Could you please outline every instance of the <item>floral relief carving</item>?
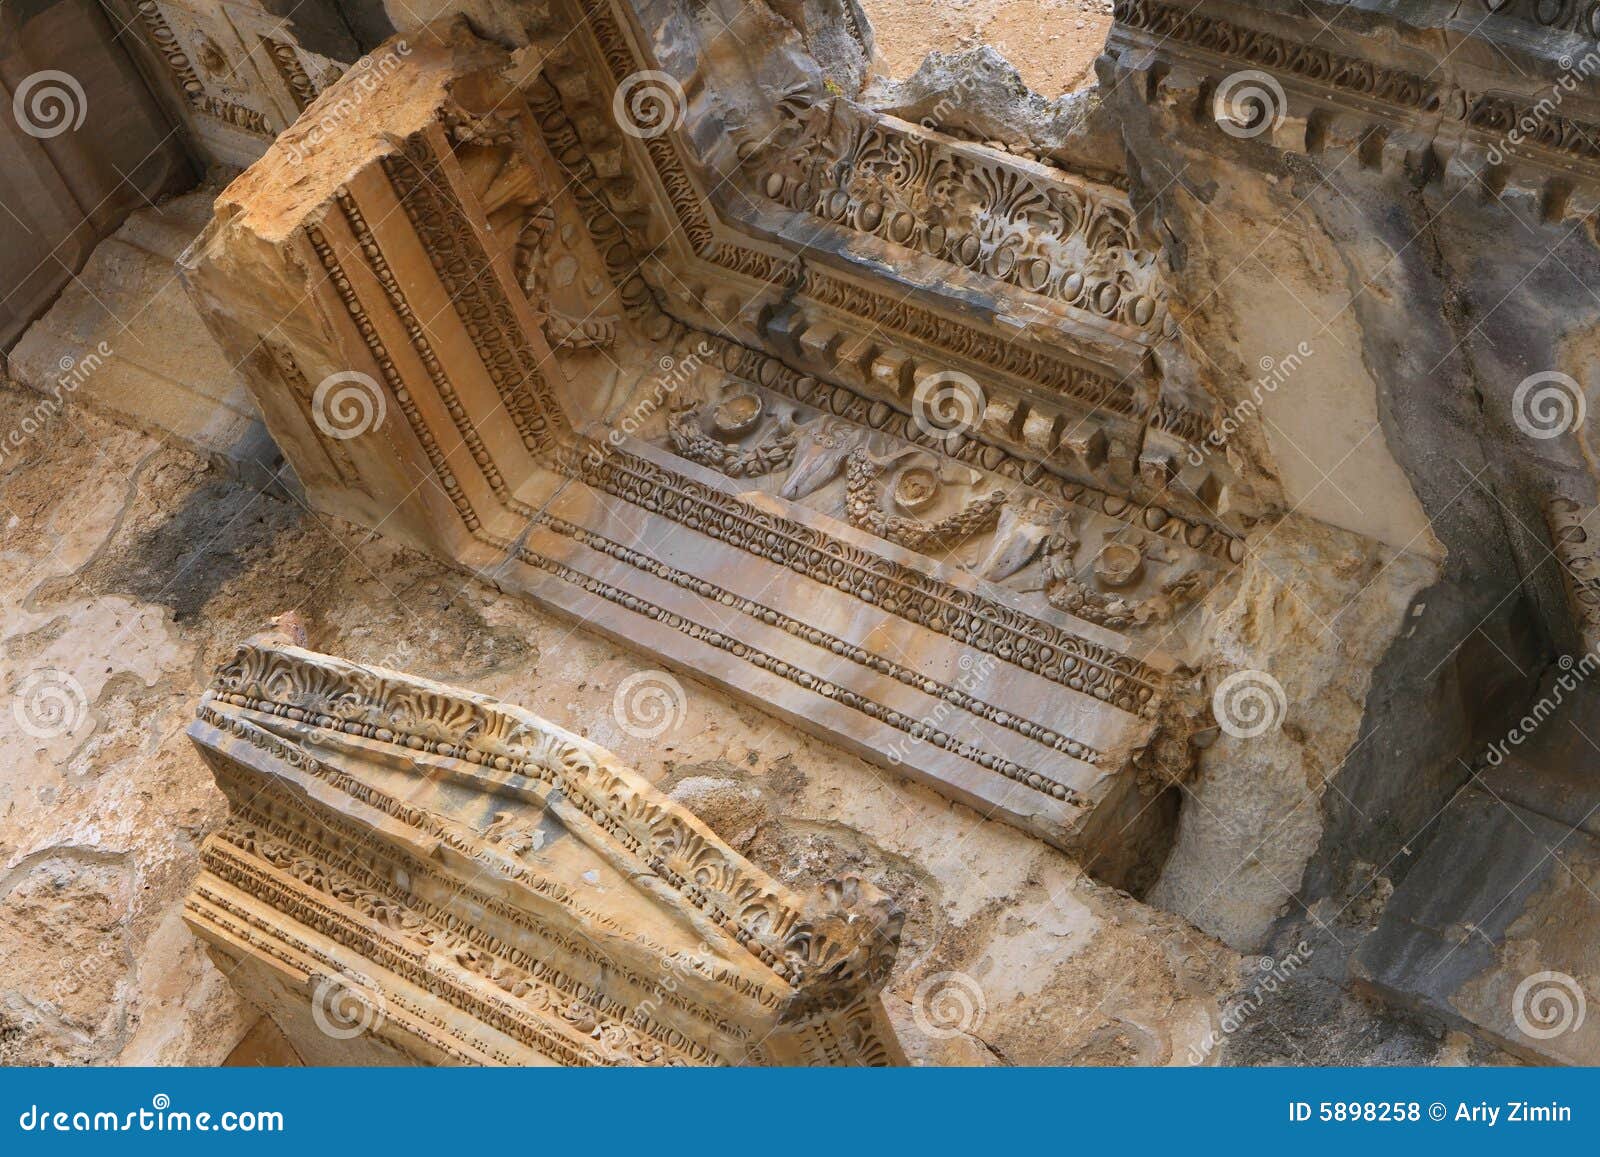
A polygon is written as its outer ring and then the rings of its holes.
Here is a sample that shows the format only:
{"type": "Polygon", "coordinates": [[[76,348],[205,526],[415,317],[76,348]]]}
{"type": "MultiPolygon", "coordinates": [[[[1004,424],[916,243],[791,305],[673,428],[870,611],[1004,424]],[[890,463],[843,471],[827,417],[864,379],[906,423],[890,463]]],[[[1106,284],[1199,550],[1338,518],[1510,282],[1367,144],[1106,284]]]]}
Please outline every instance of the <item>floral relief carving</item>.
{"type": "MultiPolygon", "coordinates": [[[[646,281],[645,209],[616,210],[599,192],[679,208],[586,143],[544,78],[532,83],[532,104],[481,70],[488,51],[475,41],[462,48],[471,80],[440,84],[433,122],[398,133],[374,125],[370,161],[341,171],[302,222],[295,267],[271,272],[276,285],[303,277],[316,314],[286,328],[285,344],[300,364],[352,366],[381,389],[390,420],[344,447],[353,481],[321,471],[322,502],[364,488],[374,502],[398,503],[419,541],[518,591],[601,620],[671,660],[705,664],[735,688],[755,684],[793,710],[860,729],[878,750],[933,786],[955,781],[1052,841],[1072,848],[1098,836],[1104,798],[1126,790],[1129,762],[1159,730],[1174,663],[1111,633],[1157,621],[1143,607],[1161,568],[1131,586],[1105,589],[1092,571],[1070,606],[1046,582],[1043,550],[990,575],[985,556],[1011,552],[1012,506],[1050,500],[1075,511],[1086,536],[1123,530],[1211,584],[1230,565],[1233,539],[1210,523],[1117,495],[1139,451],[1121,428],[1095,423],[1061,451],[1104,488],[1071,481],[985,438],[932,438],[908,406],[804,371],[743,326],[710,327],[699,315],[698,286],[670,293],[646,281]],[[871,642],[881,628],[915,639],[920,658],[904,662],[871,642]],[[607,325],[568,342],[551,324],[562,312],[607,325]],[[1042,692],[1064,696],[1053,714],[1029,699],[1042,692]],[[963,680],[973,663],[996,675],[992,682],[963,680]],[[740,575],[773,580],[759,599],[740,575]],[[797,603],[800,598],[826,601],[820,616],[797,603]],[[393,454],[407,467],[398,493],[393,454]],[[337,349],[317,345],[331,327],[337,349]]],[[[547,852],[543,828],[499,805],[480,818],[469,856],[514,873],[547,852]]],[[[460,759],[452,710],[414,693],[393,702],[387,723],[345,720],[416,739],[424,751],[460,759]]],[[[1063,211],[1009,168],[984,187],[1017,215],[1063,211]]],[[[666,879],[719,880],[692,840],[675,841],[651,866],[666,879]]],[[[1083,251],[1127,237],[1087,208],[1061,226],[1083,251]]],[[[202,240],[198,265],[217,302],[254,289],[212,279],[205,250],[232,244],[221,234],[202,240]]],[[[892,175],[892,194],[920,213],[921,161],[892,175]]],[[[455,68],[449,44],[419,47],[399,68],[455,68]]],[[[283,413],[273,385],[263,403],[317,441],[302,405],[283,413]]],[[[1029,421],[1030,438],[1060,437],[1061,420],[1029,421]]],[[[1020,436],[1024,411],[987,424],[1020,436]]],[[[983,244],[1016,248],[996,233],[983,244]]]]}
{"type": "Polygon", "coordinates": [[[998,158],[934,132],[865,112],[837,98],[812,104],[787,99],[778,105],[780,124],[776,133],[747,136],[740,149],[745,165],[763,194],[791,208],[948,262],[1111,321],[1145,331],[1159,329],[1167,311],[1152,254],[1135,246],[1130,209],[1120,191],[1065,180],[1042,166],[998,158]]]}
{"type": "Polygon", "coordinates": [[[904,440],[836,416],[772,403],[764,392],[729,379],[716,399],[681,398],[682,409],[669,419],[666,444],[683,456],[735,479],[782,475],[778,495],[845,518],[850,524],[898,546],[938,556],[951,552],[950,560],[984,578],[1022,591],[1041,590],[1048,605],[1112,629],[1125,630],[1169,621],[1174,612],[1209,588],[1217,575],[1191,550],[1128,527],[1114,532],[1119,541],[1104,550],[1140,552],[1137,570],[1123,577],[1113,568],[1074,561],[1080,542],[1072,530],[1074,518],[1092,518],[1091,512],[1068,500],[1050,499],[1032,487],[985,473],[904,440]],[[831,484],[843,478],[843,496],[832,497],[831,484]],[[1146,556],[1154,582],[1144,581],[1146,556]]]}
{"type": "MultiPolygon", "coordinates": [[[[213,94],[199,77],[189,56],[156,0],[136,0],[134,7],[149,39],[165,63],[179,89],[192,109],[250,133],[270,137],[275,129],[260,112],[243,104],[213,94]]],[[[215,43],[202,33],[195,32],[195,41],[203,63],[214,76],[231,72],[227,60],[215,43]]]]}
{"type": "MultiPolygon", "coordinates": [[[[1469,91],[1440,79],[1352,56],[1321,45],[1297,42],[1292,36],[1263,31],[1158,0],[1117,0],[1114,13],[1120,26],[1172,51],[1196,49],[1266,69],[1277,75],[1296,78],[1329,97],[1349,96],[1386,103],[1408,115],[1446,118],[1481,132],[1483,141],[1495,149],[1542,161],[1540,149],[1589,166],[1600,160],[1600,124],[1555,111],[1561,102],[1556,96],[1576,89],[1578,77],[1593,73],[1594,64],[1579,62],[1577,71],[1568,66],[1550,92],[1530,98],[1502,93],[1469,91]]],[[[1527,0],[1491,5],[1489,0],[1481,0],[1487,10],[1467,18],[1474,32],[1489,21],[1565,30],[1592,39],[1600,36],[1595,6],[1527,0]]]]}

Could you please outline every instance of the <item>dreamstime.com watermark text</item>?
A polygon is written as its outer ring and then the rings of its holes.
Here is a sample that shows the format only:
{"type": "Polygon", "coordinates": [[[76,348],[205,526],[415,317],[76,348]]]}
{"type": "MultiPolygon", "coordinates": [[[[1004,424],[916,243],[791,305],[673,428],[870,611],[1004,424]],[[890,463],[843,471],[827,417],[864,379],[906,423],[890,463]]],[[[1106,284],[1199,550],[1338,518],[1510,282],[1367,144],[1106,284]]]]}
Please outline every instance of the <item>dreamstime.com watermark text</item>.
{"type": "MultiPolygon", "coordinates": [[[[928,736],[942,733],[947,719],[960,709],[946,699],[942,699],[932,711],[922,717],[911,727],[909,740],[896,740],[887,747],[885,753],[891,766],[898,766],[910,758],[914,748],[923,743],[928,736]]],[[[975,660],[970,654],[963,654],[958,661],[960,673],[954,681],[955,687],[961,692],[970,694],[983,687],[999,663],[993,656],[983,655],[975,660]]]]}
{"type": "Polygon", "coordinates": [[[1258,363],[1262,373],[1251,386],[1247,397],[1240,399],[1214,426],[1199,445],[1189,448],[1188,459],[1192,466],[1201,466],[1205,460],[1205,455],[1224,448],[1233,435],[1246,421],[1262,410],[1266,396],[1276,393],[1316,350],[1308,342],[1302,341],[1288,355],[1275,359],[1270,356],[1262,357],[1258,363]]]}
{"type": "Polygon", "coordinates": [[[226,1133],[283,1133],[286,1127],[283,1112],[270,1110],[225,1110],[220,1112],[172,1110],[168,1094],[158,1093],[151,1100],[151,1105],[123,1112],[108,1110],[67,1110],[31,1105],[18,1116],[18,1127],[25,1133],[179,1133],[203,1132],[226,1133]]]}
{"type": "Polygon", "coordinates": [[[1593,650],[1584,652],[1576,661],[1569,655],[1562,655],[1558,661],[1561,674],[1556,677],[1545,694],[1527,710],[1518,722],[1509,729],[1503,738],[1490,744],[1484,754],[1484,760],[1491,766],[1498,767],[1512,750],[1530,738],[1547,720],[1553,716],[1572,693],[1600,668],[1600,655],[1593,650]]]}
{"type": "Polygon", "coordinates": [[[1223,1012],[1218,1026],[1207,1033],[1201,1041],[1189,1047],[1188,1064],[1203,1065],[1224,1039],[1242,1029],[1260,1010],[1310,959],[1314,953],[1314,947],[1302,939],[1292,951],[1277,959],[1262,957],[1258,964],[1258,971],[1249,992],[1233,1000],[1223,1012]]]}
{"type": "Polygon", "coordinates": [[[398,40],[389,51],[364,56],[346,73],[338,90],[328,101],[321,101],[297,123],[296,133],[284,140],[283,147],[290,162],[299,164],[325,141],[331,139],[363,116],[363,105],[384,80],[402,66],[413,49],[406,40],[398,40]]]}

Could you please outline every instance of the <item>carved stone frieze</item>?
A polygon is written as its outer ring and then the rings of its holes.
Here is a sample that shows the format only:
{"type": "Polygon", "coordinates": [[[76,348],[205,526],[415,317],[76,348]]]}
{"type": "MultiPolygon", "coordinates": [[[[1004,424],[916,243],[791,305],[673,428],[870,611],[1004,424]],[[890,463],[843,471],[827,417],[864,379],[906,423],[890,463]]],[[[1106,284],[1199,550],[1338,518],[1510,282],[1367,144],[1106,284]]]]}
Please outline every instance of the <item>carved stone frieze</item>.
{"type": "Polygon", "coordinates": [[[1083,314],[1141,332],[1159,330],[1166,320],[1164,293],[1155,270],[1155,256],[1135,244],[1131,209],[1124,194],[1023,159],[965,143],[887,116],[870,115],[837,98],[820,103],[781,102],[779,129],[744,134],[738,148],[760,191],[792,209],[992,277],[1067,306],[1083,314]]]}
{"type": "Polygon", "coordinates": [[[1001,472],[973,469],[970,461],[939,454],[908,428],[842,417],[824,409],[786,404],[786,397],[730,376],[706,399],[678,397],[685,407],[671,416],[662,444],[684,457],[783,497],[835,515],[879,538],[928,554],[1018,592],[1048,590],[1048,603],[1100,624],[1121,628],[1157,621],[1155,606],[1135,616],[1122,596],[1137,588],[1148,596],[1169,585],[1202,594],[1229,560],[1201,561],[1181,520],[1152,517],[1145,510],[1136,521],[1117,517],[1128,508],[1079,488],[1042,489],[1001,472]],[[1034,532],[1048,523],[1062,529],[1076,519],[1097,542],[1087,556],[1077,550],[1084,540],[1034,532]],[[1124,576],[1094,562],[1104,549],[1133,552],[1139,557],[1124,576]],[[1071,606],[1057,597],[1061,582],[1082,571],[1071,606]]]}
{"type": "MultiPolygon", "coordinates": [[[[530,87],[530,106],[631,310],[662,313],[674,321],[769,349],[807,376],[842,388],[884,413],[913,414],[919,384],[942,375],[968,375],[980,384],[981,414],[968,434],[969,451],[999,462],[1015,456],[1073,483],[1121,492],[1139,504],[1210,527],[1220,554],[1238,553],[1238,506],[1227,465],[1217,458],[1186,466],[1182,446],[1202,441],[1211,427],[1203,405],[1184,400],[1158,379],[1147,344],[1132,329],[1046,299],[1010,282],[941,258],[913,283],[884,284],[884,271],[913,264],[906,246],[772,202],[730,145],[726,167],[695,173],[714,160],[682,149],[674,133],[639,140],[619,127],[604,88],[582,79],[592,60],[600,60],[619,89],[652,60],[639,55],[618,17],[628,6],[587,3],[571,35],[554,35],[544,81],[530,87]],[[1179,467],[1154,488],[1138,475],[1145,441],[1179,467]],[[997,324],[974,324],[970,314],[979,301],[997,324]],[[782,256],[771,248],[791,236],[800,242],[782,256]]],[[[1094,202],[1103,220],[1132,221],[1120,190],[942,137],[940,147],[962,151],[968,168],[1027,175],[1061,204],[1094,202]]],[[[967,219],[981,232],[1008,229],[967,199],[967,219]]],[[[1143,270],[1139,281],[1160,297],[1145,255],[1126,251],[1126,259],[1143,270]]],[[[1049,214],[1025,215],[1011,224],[1049,232],[1049,214]]],[[[1071,263],[1084,259],[1082,234],[1062,252],[1071,263]]],[[[802,98],[787,89],[775,107],[780,113],[802,98]]]]}
{"type": "MultiPolygon", "coordinates": [[[[410,541],[581,618],[674,665],[731,688],[859,752],[1077,852],[1102,876],[1131,881],[1172,810],[1147,807],[1138,760],[1161,750],[1166,784],[1186,775],[1188,723],[1153,747],[1166,721],[1163,705],[1188,675],[1155,642],[1183,626],[1184,597],[1204,595],[1242,558],[1238,537],[1210,505],[1217,493],[1191,476],[1187,493],[1147,462],[1184,460],[1149,399],[1072,418],[993,393],[968,430],[933,428],[921,406],[937,356],[865,348],[871,331],[819,319],[802,330],[792,309],[816,309],[838,274],[815,272],[815,290],[746,324],[737,308],[718,324],[705,304],[737,286],[701,289],[706,253],[767,250],[721,218],[713,200],[652,195],[580,128],[594,119],[558,94],[581,74],[516,72],[504,52],[457,25],[419,40],[397,64],[392,44],[325,94],[335,104],[364,76],[383,76],[382,96],[334,144],[303,119],[219,198],[217,220],[186,257],[186,277],[215,333],[248,364],[260,332],[273,332],[271,370],[254,380],[266,418],[317,504],[410,541]],[[694,263],[669,272],[652,222],[666,217],[694,263]],[[839,371],[848,345],[871,364],[860,376],[839,371]]],[[[647,165],[677,165],[676,144],[638,141],[647,165]]],[[[926,294],[927,350],[951,336],[926,294]]]]}
{"type": "Polygon", "coordinates": [[[1547,501],[1545,513],[1570,606],[1588,652],[1600,652],[1600,528],[1592,523],[1597,508],[1584,506],[1564,497],[1557,496],[1547,501]]]}
{"type": "Polygon", "coordinates": [[[264,1005],[308,1061],[398,1059],[427,1063],[607,1065],[896,1064],[904,1059],[875,995],[894,965],[902,916],[892,900],[857,878],[835,879],[814,896],[799,896],[760,870],[610,754],[514,706],[410,677],[305,651],[278,635],[247,642],[219,671],[189,731],[230,801],[230,821],[207,841],[185,916],[247,994],[264,1005]]]}
{"type": "Polygon", "coordinates": [[[156,67],[173,91],[199,151],[228,165],[245,165],[260,155],[271,139],[314,101],[320,90],[345,71],[346,63],[310,51],[298,45],[286,19],[252,0],[227,0],[223,3],[200,3],[193,0],[112,0],[128,10],[129,23],[140,30],[156,67]]]}
{"type": "Polygon", "coordinates": [[[1600,43],[1600,13],[1593,6],[1567,0],[1476,0],[1471,4],[1464,6],[1459,18],[1477,25],[1487,21],[1500,24],[1519,23],[1541,29],[1573,33],[1580,44],[1591,46],[1600,43]]]}

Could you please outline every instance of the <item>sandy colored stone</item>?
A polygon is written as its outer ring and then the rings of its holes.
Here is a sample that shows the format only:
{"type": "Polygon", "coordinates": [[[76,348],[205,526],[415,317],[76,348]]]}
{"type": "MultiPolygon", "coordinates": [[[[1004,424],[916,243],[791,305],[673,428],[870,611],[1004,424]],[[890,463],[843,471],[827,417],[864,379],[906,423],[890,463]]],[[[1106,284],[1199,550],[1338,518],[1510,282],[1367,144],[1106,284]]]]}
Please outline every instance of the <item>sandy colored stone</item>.
{"type": "MultiPolygon", "coordinates": [[[[121,770],[72,784],[41,754],[27,753],[0,804],[7,868],[47,858],[63,842],[122,857],[143,882],[119,928],[130,957],[112,957],[121,985],[82,990],[78,1015],[97,1022],[124,1014],[93,994],[120,991],[136,1031],[120,1053],[97,1059],[165,1063],[220,1063],[256,1020],[184,927],[179,913],[203,837],[222,822],[225,806],[183,732],[199,693],[239,639],[291,607],[305,615],[312,645],[500,695],[601,741],[672,793],[706,808],[706,821],[755,830],[744,854],[791,886],[806,887],[839,872],[857,872],[895,895],[908,912],[900,964],[884,999],[914,1061],[1063,1063],[1087,1050],[1104,1056],[1108,1026],[1127,1020],[1150,1055],[1182,1059],[1231,976],[1231,953],[1089,879],[1061,853],[838,750],[711,687],[685,677],[679,721],[655,740],[630,737],[614,720],[617,684],[645,667],[628,650],[401,547],[220,476],[200,460],[70,407],[63,428],[0,478],[0,513],[17,518],[0,549],[0,571],[39,614],[91,587],[153,612],[184,645],[184,662],[162,669],[157,687],[165,710],[106,752],[123,751],[121,770]],[[957,1036],[929,1036],[911,1019],[919,986],[940,972],[981,973],[988,1013],[957,1036]],[[75,496],[76,553],[61,562],[51,557],[60,494],[75,496]],[[121,467],[116,486],[77,467],[91,439],[121,467]],[[192,581],[173,583],[167,538],[187,541],[192,581]],[[1052,984],[1074,996],[1059,1014],[1037,1004],[1052,984]],[[1123,975],[1139,977],[1133,1004],[1123,975]],[[1192,995],[1196,967],[1207,995],[1192,995]],[[1176,974],[1168,959],[1193,958],[1176,974]]],[[[81,1055],[81,1044],[18,992],[8,1055],[20,1060],[81,1055]]],[[[0,391],[5,406],[27,406],[29,391],[0,391]]],[[[110,707],[113,694],[103,694],[92,715],[110,707]]]]}
{"type": "MultiPolygon", "coordinates": [[[[881,1000],[909,1061],[922,1064],[1450,1063],[1585,1057],[1588,1036],[1530,1048],[1505,1021],[1520,980],[1553,968],[1590,987],[1588,903],[1572,870],[1511,879],[1543,853],[1518,831],[1573,842],[1572,868],[1590,875],[1588,755],[1558,712],[1560,739],[1525,748],[1506,805],[1428,826],[1556,661],[1593,635],[1593,553],[1582,530],[1600,477],[1588,428],[1531,436],[1518,386],[1540,370],[1587,389],[1596,352],[1593,126],[1600,92],[1576,93],[1526,148],[1499,128],[1558,81],[1565,38],[1510,8],[1471,22],[1440,2],[1363,15],[1377,33],[1329,45],[1317,26],[1346,9],[1211,0],[1164,24],[1162,0],[1127,0],[1091,87],[1078,87],[1105,25],[1074,4],[875,5],[877,53],[848,5],[708,1],[668,27],[655,4],[633,5],[662,38],[617,38],[600,13],[565,52],[565,13],[531,4],[433,1],[393,15],[406,37],[469,6],[487,46],[462,70],[431,41],[351,120],[339,54],[285,40],[224,82],[189,89],[177,59],[159,59],[204,150],[252,165],[197,257],[200,298],[312,498],[266,494],[206,464],[207,433],[234,420],[191,318],[157,293],[161,375],[120,362],[103,383],[189,432],[168,446],[74,406],[40,412],[38,394],[1,390],[0,577],[0,751],[17,772],[0,790],[0,956],[6,1061],[158,1062],[292,1059],[280,1042],[317,1033],[300,978],[250,963],[226,977],[187,935],[178,907],[225,806],[180,734],[195,700],[236,641],[291,612],[314,649],[499,696],[605,746],[759,870],[799,893],[856,874],[904,908],[902,947],[881,1000]],[[1100,803],[1156,817],[1107,864],[952,755],[945,693],[883,674],[879,661],[953,677],[961,657],[829,586],[656,521],[654,507],[685,484],[626,487],[596,468],[577,479],[500,410],[560,417],[644,471],[668,471],[857,556],[885,558],[1042,625],[1061,625],[1163,673],[1159,731],[1134,735],[1048,682],[1007,676],[984,743],[1013,760],[1020,704],[1116,751],[1100,803]],[[963,366],[987,392],[969,443],[927,467],[899,425],[918,386],[963,366]],[[610,95],[625,67],[661,64],[685,90],[684,131],[645,143],[618,129],[610,95]],[[356,367],[388,390],[389,425],[365,442],[321,435],[309,407],[319,381],[356,367]],[[372,175],[398,141],[422,135],[469,248],[372,175]],[[1070,520],[1030,501],[986,522],[982,479],[1039,482],[1041,472],[1111,500],[1070,520]],[[484,332],[524,336],[558,401],[523,409],[488,383],[502,353],[475,344],[484,332]],[[1274,72],[1286,104],[1263,132],[1240,134],[1217,89],[1251,67],[1274,72]],[[1233,734],[1210,698],[1253,678],[1275,718],[1256,736],[1233,734]],[[445,252],[506,292],[508,315],[460,311],[445,252]],[[506,563],[527,548],[583,573],[580,596],[506,563]],[[517,502],[653,555],[599,552],[518,511],[517,502]],[[881,159],[904,148],[972,181],[935,189],[881,159]],[[472,87],[512,86],[532,161],[472,87]],[[682,365],[683,405],[638,411],[665,359],[682,365]],[[932,722],[906,762],[893,716],[856,711],[865,700],[932,722]],[[644,735],[620,691],[638,676],[664,728],[644,735]],[[907,513],[981,525],[981,536],[943,544],[907,513]],[[334,287],[348,271],[355,296],[295,312],[303,285],[334,287]],[[451,520],[463,494],[490,534],[466,549],[451,520]],[[926,315],[840,298],[835,273],[926,315]],[[1498,894],[1512,895],[1488,939],[1460,934],[1498,894]],[[1021,218],[973,187],[1031,190],[1021,218]],[[755,677],[727,656],[756,645],[778,659],[755,677]],[[1106,535],[1137,538],[1142,576],[1126,554],[1097,555],[1106,535]],[[598,191],[592,204],[524,196],[544,187],[598,191]],[[307,222],[328,232],[337,262],[299,241],[307,222]],[[268,1025],[234,996],[242,987],[276,1012],[268,1025]],[[800,247],[805,271],[761,264],[800,247]],[[373,252],[401,274],[397,305],[373,252]],[[404,311],[430,318],[425,349],[404,311]]],[[[86,285],[146,295],[172,240],[141,215],[92,261],[86,285]]],[[[88,348],[93,310],[71,294],[20,348],[31,380],[88,348]]],[[[210,35],[206,5],[172,2],[168,18],[188,36],[210,35]]],[[[401,1049],[356,1044],[323,1058],[403,1060],[401,1049]]]]}
{"type": "Polygon", "coordinates": [[[210,219],[214,190],[199,190],[132,213],[117,232],[96,248],[87,265],[7,355],[10,376],[38,392],[41,419],[66,396],[115,414],[133,425],[207,451],[256,479],[269,479],[280,458],[265,432],[243,380],[213,341],[206,338],[178,275],[177,258],[210,219]]]}
{"type": "Polygon", "coordinates": [[[1103,0],[865,0],[862,5],[872,23],[876,47],[890,75],[903,78],[912,74],[930,51],[950,51],[983,43],[993,47],[1017,68],[1030,88],[1049,99],[1093,84],[1092,63],[1103,47],[1111,21],[1111,3],[1103,0]]]}
{"type": "Polygon", "coordinates": [[[1211,651],[1207,661],[1208,718],[1220,728],[1214,744],[1202,754],[1202,774],[1183,817],[1180,836],[1151,900],[1242,949],[1261,944],[1276,919],[1294,913],[1293,897],[1323,834],[1322,798],[1352,747],[1358,745],[1373,669],[1405,624],[1413,599],[1435,579],[1438,571],[1427,559],[1387,551],[1374,542],[1311,520],[1291,516],[1254,538],[1237,590],[1207,607],[1211,651]]]}
{"type": "Polygon", "coordinates": [[[405,674],[309,652],[276,631],[251,638],[219,670],[188,731],[230,800],[230,819],[202,848],[203,870],[185,902],[184,917],[247,996],[283,1027],[297,1055],[319,1064],[357,1056],[369,1036],[383,1058],[397,1050],[418,1063],[546,1065],[896,1065],[905,1060],[876,995],[895,964],[903,910],[857,874],[828,879],[814,894],[785,888],[609,752],[514,706],[405,674]],[[361,863],[347,856],[352,839],[368,849],[361,863]]]}
{"type": "MultiPolygon", "coordinates": [[[[752,6],[744,52],[767,51],[810,95],[784,102],[727,61],[725,37],[707,26],[674,33],[690,70],[749,119],[731,138],[639,136],[597,97],[606,84],[562,37],[543,72],[456,20],[409,30],[335,85],[217,198],[217,216],[184,257],[184,277],[207,325],[238,364],[315,509],[371,526],[612,633],[675,669],[692,671],[834,741],[1077,853],[1098,877],[1139,892],[1157,873],[1189,760],[1184,679],[1165,647],[1169,623],[1238,563],[1238,527],[1212,509],[1228,486],[1224,465],[1190,467],[1183,452],[1204,414],[1145,378],[1164,337],[1162,290],[1130,232],[1133,210],[1120,188],[960,136],[923,137],[919,126],[832,93],[828,35],[808,27],[813,58],[779,51],[798,34],[752,6]],[[917,389],[944,376],[984,394],[970,444],[930,442],[917,389]],[[824,248],[870,287],[818,273],[804,294],[779,293],[776,260],[798,270],[824,248]],[[890,157],[912,147],[930,152],[917,193],[901,194],[890,157]],[[749,192],[695,202],[681,191],[704,168],[749,192]],[[817,157],[859,151],[858,175],[820,199],[806,190],[845,171],[817,157]],[[884,273],[895,261],[924,271],[904,317],[901,274],[884,273]],[[975,348],[1008,365],[1010,377],[971,378],[975,348]],[[999,238],[1008,227],[1029,237],[1028,277],[999,238]],[[966,330],[943,316],[974,295],[985,307],[966,330]],[[1034,318],[1036,351],[1019,348],[1011,314],[1034,318]],[[342,106],[361,113],[337,135],[319,129],[342,106]],[[915,327],[921,344],[902,348],[881,331],[915,327]],[[944,223],[913,229],[904,199],[944,223]],[[1018,206],[1061,206],[1053,226],[1018,206]],[[649,166],[668,193],[640,180],[649,166]],[[1065,350],[1101,368],[1068,365],[1065,350]]],[[[634,51],[608,16],[576,29],[609,54],[634,51]]],[[[723,114],[709,102],[685,114],[706,127],[723,114]]]]}

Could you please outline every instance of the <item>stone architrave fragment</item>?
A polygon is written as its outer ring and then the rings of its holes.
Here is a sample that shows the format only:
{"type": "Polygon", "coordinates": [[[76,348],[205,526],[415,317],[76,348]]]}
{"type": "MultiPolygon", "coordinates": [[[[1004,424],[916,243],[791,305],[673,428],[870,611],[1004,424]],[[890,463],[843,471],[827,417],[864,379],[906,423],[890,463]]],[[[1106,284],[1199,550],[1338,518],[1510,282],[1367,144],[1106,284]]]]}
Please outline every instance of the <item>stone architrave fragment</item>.
{"type": "MultiPolygon", "coordinates": [[[[1184,466],[1204,419],[1150,377],[1165,324],[1161,290],[1122,191],[884,117],[836,98],[815,74],[805,101],[736,90],[748,123],[718,129],[720,113],[692,102],[680,131],[641,131],[618,120],[636,73],[659,65],[639,45],[628,4],[549,9],[540,43],[514,55],[457,24],[431,26],[385,45],[333,85],[218,199],[216,220],[186,256],[187,281],[209,326],[248,376],[269,426],[316,505],[476,570],[893,769],[1076,853],[1101,877],[1138,888],[1159,864],[1190,758],[1182,665],[1161,648],[1181,613],[1243,557],[1237,533],[1197,496],[1217,493],[1216,466],[1184,466]],[[889,149],[912,150],[960,196],[945,209],[921,193],[886,217],[894,176],[877,158],[889,149]],[[970,409],[966,432],[930,433],[926,418],[970,409]],[[829,190],[818,183],[846,159],[863,179],[829,190]]],[[[684,93],[736,84],[708,52],[684,93]]],[[[670,37],[690,60],[701,33],[668,22],[670,37]]]]}
{"type": "Polygon", "coordinates": [[[265,1009],[308,1063],[586,1065],[884,1065],[905,1063],[877,995],[896,958],[902,915],[888,898],[855,877],[832,881],[814,896],[800,896],[741,857],[695,818],[605,751],[519,708],[473,693],[303,650],[276,635],[243,644],[203,699],[189,732],[230,801],[230,819],[207,840],[184,915],[238,988],[265,1009]]]}

